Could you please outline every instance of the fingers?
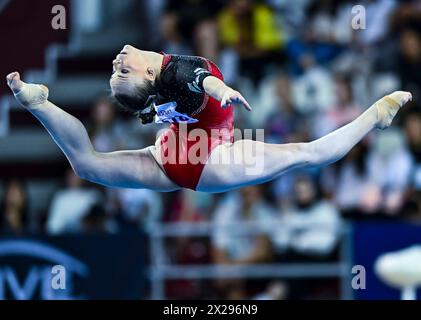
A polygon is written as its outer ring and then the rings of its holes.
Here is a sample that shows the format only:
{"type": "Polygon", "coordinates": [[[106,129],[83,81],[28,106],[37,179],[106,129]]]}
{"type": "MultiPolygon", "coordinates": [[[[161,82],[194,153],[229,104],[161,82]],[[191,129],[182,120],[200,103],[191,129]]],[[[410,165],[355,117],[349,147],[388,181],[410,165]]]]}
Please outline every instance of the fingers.
{"type": "Polygon", "coordinates": [[[231,106],[232,104],[231,100],[229,99],[225,99],[221,101],[221,105],[222,109],[225,109],[231,106]]]}
{"type": "Polygon", "coordinates": [[[247,102],[241,95],[239,99],[241,103],[241,104],[247,109],[245,110],[252,111],[252,109],[248,102],[247,102]]]}
{"type": "Polygon", "coordinates": [[[11,90],[15,93],[19,92],[22,88],[23,87],[23,83],[20,79],[20,74],[17,72],[13,72],[6,76],[8,86],[9,86],[11,90]]]}
{"type": "Polygon", "coordinates": [[[248,102],[245,100],[246,99],[239,94],[238,95],[234,95],[222,100],[221,103],[221,107],[224,109],[229,107],[233,105],[231,104],[242,104],[245,108],[246,110],[251,111],[252,109],[248,102]]]}

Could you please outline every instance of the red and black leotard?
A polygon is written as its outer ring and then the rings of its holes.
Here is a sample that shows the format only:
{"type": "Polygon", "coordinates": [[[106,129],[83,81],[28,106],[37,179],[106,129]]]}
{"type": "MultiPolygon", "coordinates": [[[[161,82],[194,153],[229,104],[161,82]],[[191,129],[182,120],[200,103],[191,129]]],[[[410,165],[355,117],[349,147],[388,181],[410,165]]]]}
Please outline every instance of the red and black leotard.
{"type": "Polygon", "coordinates": [[[203,80],[208,76],[214,76],[223,80],[222,74],[218,68],[213,62],[201,57],[185,56],[164,54],[160,77],[157,82],[158,98],[158,104],[174,101],[177,103],[176,111],[187,115],[199,121],[188,124],[174,123],[158,138],[156,145],[163,169],[171,180],[182,187],[195,190],[207,159],[214,148],[220,144],[233,141],[233,107],[222,109],[219,102],[205,93],[203,86],[203,80]],[[208,147],[207,152],[197,153],[195,161],[190,161],[189,152],[199,139],[189,137],[189,133],[194,129],[202,129],[203,134],[200,139],[206,139],[208,147]],[[220,132],[216,136],[211,134],[211,130],[220,132]],[[186,126],[186,130],[182,130],[181,126],[186,126]]]}

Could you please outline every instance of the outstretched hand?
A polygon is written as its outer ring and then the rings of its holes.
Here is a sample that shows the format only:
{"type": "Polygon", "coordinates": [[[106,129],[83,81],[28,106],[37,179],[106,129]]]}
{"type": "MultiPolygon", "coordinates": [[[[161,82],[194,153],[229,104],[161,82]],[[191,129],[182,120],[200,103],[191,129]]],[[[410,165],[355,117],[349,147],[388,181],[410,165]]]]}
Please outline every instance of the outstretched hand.
{"type": "Polygon", "coordinates": [[[229,107],[234,104],[238,104],[243,106],[246,110],[251,111],[252,109],[251,107],[244,97],[237,91],[230,89],[225,93],[221,101],[221,107],[224,109],[229,107]]]}

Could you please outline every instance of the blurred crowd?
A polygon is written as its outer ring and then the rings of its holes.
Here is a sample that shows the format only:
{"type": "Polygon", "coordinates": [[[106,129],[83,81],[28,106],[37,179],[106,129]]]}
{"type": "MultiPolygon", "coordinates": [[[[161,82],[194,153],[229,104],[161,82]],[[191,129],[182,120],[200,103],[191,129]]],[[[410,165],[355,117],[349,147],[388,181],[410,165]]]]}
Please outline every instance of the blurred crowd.
{"type": "MultiPolygon", "coordinates": [[[[325,168],[292,171],[272,182],[223,194],[207,194],[184,190],[163,194],[147,190],[106,189],[81,181],[70,169],[63,175],[63,187],[53,195],[48,212],[40,213],[36,222],[28,223],[28,199],[23,181],[13,180],[7,183],[2,201],[1,231],[5,233],[19,234],[36,231],[54,235],[72,232],[135,232],[140,229],[148,230],[155,222],[214,222],[216,226],[210,239],[179,238],[169,243],[168,260],[174,263],[198,263],[251,264],[292,259],[332,259],[337,253],[339,237],[338,230],[341,220],[377,219],[421,221],[421,1],[365,0],[357,2],[364,7],[364,14],[353,29],[353,20],[357,19],[353,1],[323,0],[267,1],[239,0],[174,0],[166,2],[139,24],[148,24],[147,42],[132,44],[141,48],[178,54],[199,55],[213,60],[219,65],[228,84],[241,92],[254,108],[253,113],[235,110],[236,128],[264,128],[266,142],[283,143],[314,140],[349,122],[382,96],[395,90],[410,90],[415,98],[399,115],[392,127],[388,130],[371,134],[359,144],[342,160],[325,168]],[[300,232],[278,232],[269,226],[277,219],[293,222],[301,227],[300,232]],[[266,232],[256,235],[245,235],[236,226],[239,221],[268,227],[266,232]]],[[[139,122],[118,111],[109,99],[99,98],[93,106],[90,122],[86,124],[95,148],[99,151],[110,151],[150,145],[155,141],[158,125],[141,126],[139,122]]],[[[243,298],[251,295],[245,280],[218,280],[213,285],[222,296],[228,298],[243,298]]],[[[292,294],[283,282],[264,283],[264,291],[252,287],[256,298],[281,298],[292,294]]],[[[170,285],[167,290],[177,297],[197,295],[200,290],[195,283],[187,281],[182,285],[170,285]]]]}

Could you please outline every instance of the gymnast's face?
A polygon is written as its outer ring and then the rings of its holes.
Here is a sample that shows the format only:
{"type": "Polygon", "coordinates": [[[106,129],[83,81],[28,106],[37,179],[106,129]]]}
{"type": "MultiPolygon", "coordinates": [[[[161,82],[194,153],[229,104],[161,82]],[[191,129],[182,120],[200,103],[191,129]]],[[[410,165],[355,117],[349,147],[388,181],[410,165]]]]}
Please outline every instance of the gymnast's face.
{"type": "Polygon", "coordinates": [[[149,66],[147,58],[145,56],[144,52],[129,45],[125,45],[121,51],[113,62],[113,73],[110,79],[110,86],[113,93],[130,93],[135,87],[142,86],[146,79],[153,81],[155,76],[153,69],[149,66]]]}

